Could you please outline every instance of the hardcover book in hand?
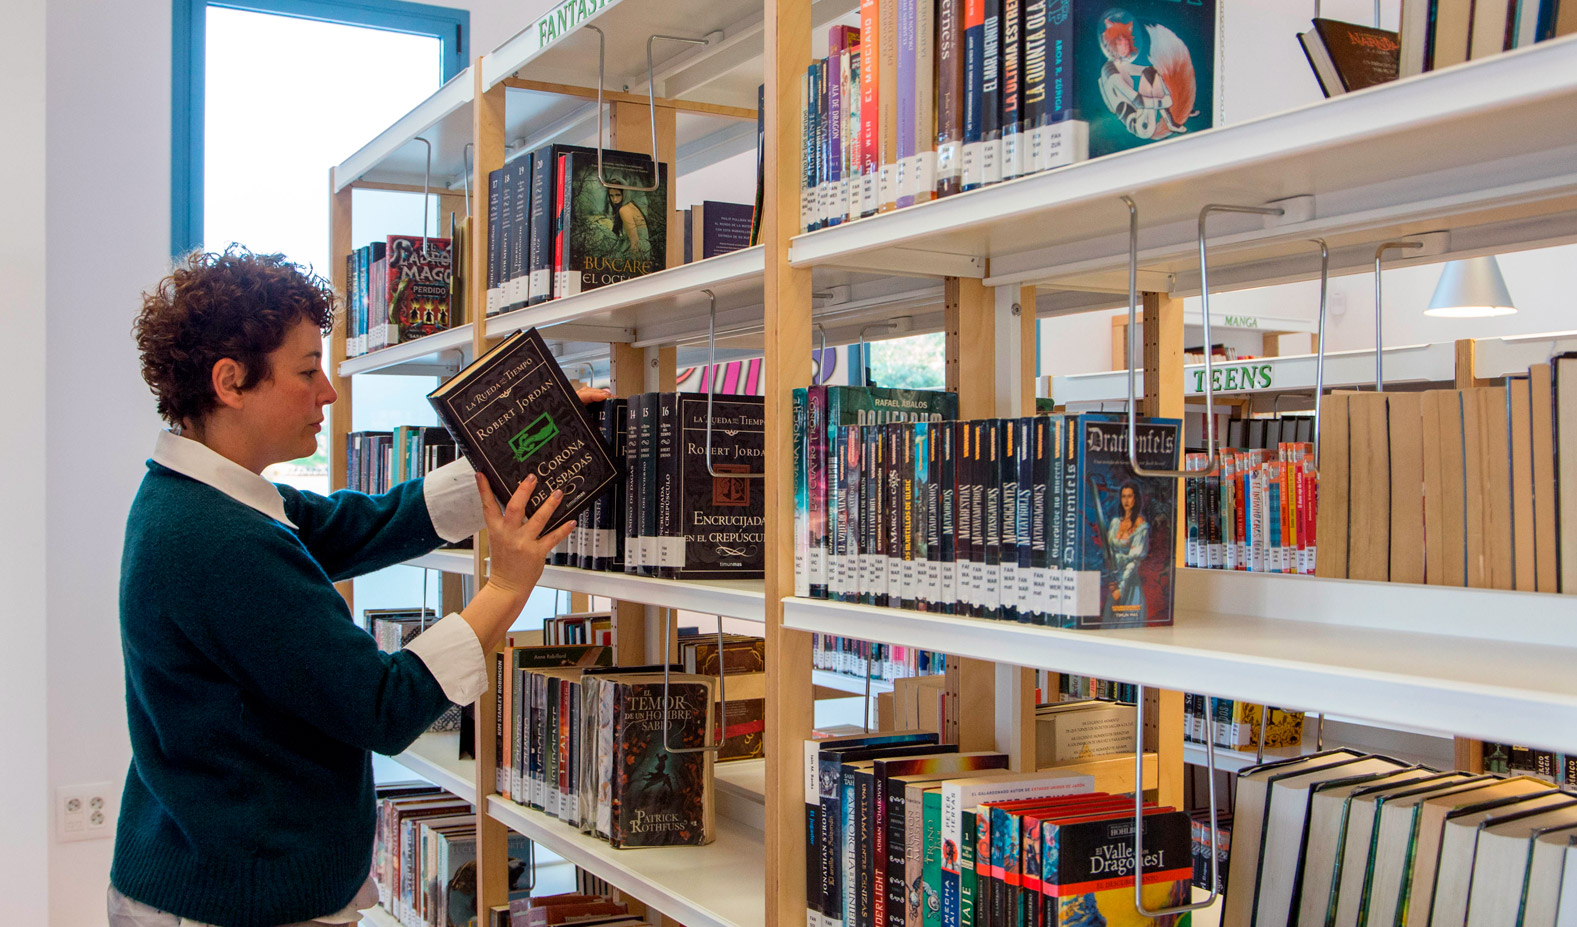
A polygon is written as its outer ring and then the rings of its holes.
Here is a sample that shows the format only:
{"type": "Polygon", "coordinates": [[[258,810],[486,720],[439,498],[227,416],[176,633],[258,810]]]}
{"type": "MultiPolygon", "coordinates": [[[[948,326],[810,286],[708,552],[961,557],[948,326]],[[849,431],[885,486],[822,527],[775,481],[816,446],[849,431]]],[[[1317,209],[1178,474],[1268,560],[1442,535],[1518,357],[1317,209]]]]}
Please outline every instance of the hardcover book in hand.
{"type": "Polygon", "coordinates": [[[617,471],[609,451],[587,417],[582,403],[535,328],[513,334],[429,395],[429,401],[474,468],[486,477],[502,507],[527,475],[535,474],[539,479],[526,508],[528,517],[557,489],[565,494],[543,534],[549,533],[590,506],[614,480],[617,471]]]}

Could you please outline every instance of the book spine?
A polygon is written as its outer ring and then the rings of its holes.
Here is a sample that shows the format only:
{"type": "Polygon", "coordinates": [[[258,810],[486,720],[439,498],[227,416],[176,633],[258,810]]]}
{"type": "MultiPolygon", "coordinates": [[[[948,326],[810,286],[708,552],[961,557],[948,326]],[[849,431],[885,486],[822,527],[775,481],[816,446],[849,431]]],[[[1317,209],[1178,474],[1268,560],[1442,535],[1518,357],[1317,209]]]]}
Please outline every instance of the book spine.
{"type": "Polygon", "coordinates": [[[903,0],[878,0],[878,26],[880,37],[877,54],[879,58],[881,74],[879,82],[880,137],[881,168],[879,178],[880,211],[891,211],[897,207],[898,191],[898,123],[900,80],[897,67],[899,56],[898,24],[900,17],[899,5],[903,0]]]}
{"type": "Polygon", "coordinates": [[[929,480],[929,435],[927,423],[915,422],[909,426],[914,475],[913,482],[912,525],[910,531],[912,538],[912,569],[915,609],[922,611],[932,610],[928,587],[929,555],[929,535],[927,529],[927,484],[929,480]]]}
{"type": "Polygon", "coordinates": [[[828,555],[827,457],[828,390],[825,386],[812,386],[807,389],[807,460],[806,469],[808,484],[808,564],[810,597],[828,598],[828,555]]]}
{"type": "Polygon", "coordinates": [[[899,532],[900,557],[900,607],[908,609],[916,608],[917,585],[914,571],[915,545],[914,518],[915,444],[912,427],[904,423],[894,426],[899,434],[900,448],[900,495],[898,503],[900,507],[899,532]]]}
{"type": "Polygon", "coordinates": [[[982,580],[982,617],[1002,618],[1001,581],[1003,571],[1003,532],[1001,499],[1003,488],[1000,460],[1004,445],[999,420],[988,420],[984,427],[984,438],[980,447],[983,464],[984,547],[985,551],[982,580]]]}
{"type": "Polygon", "coordinates": [[[892,3],[896,0],[860,0],[861,70],[860,112],[861,186],[861,216],[873,215],[881,209],[880,177],[881,171],[881,132],[883,115],[880,104],[881,79],[894,80],[889,71],[884,75],[881,65],[880,6],[892,3]]]}
{"type": "Polygon", "coordinates": [[[503,244],[501,202],[503,168],[489,172],[488,185],[488,263],[485,314],[491,316],[501,311],[502,280],[500,275],[503,244]]]}
{"type": "Polygon", "coordinates": [[[959,846],[959,882],[957,907],[958,915],[956,924],[950,925],[944,923],[944,927],[975,927],[975,902],[977,878],[976,815],[973,810],[962,812],[959,846]]]}
{"type": "Polygon", "coordinates": [[[842,924],[846,927],[859,927],[857,907],[858,885],[858,850],[861,845],[868,845],[868,839],[861,839],[858,824],[855,773],[851,767],[840,767],[839,778],[840,785],[839,824],[842,847],[841,851],[839,893],[842,911],[842,924]]]}
{"type": "Polygon", "coordinates": [[[846,124],[845,129],[845,157],[843,169],[843,212],[846,219],[852,220],[860,217],[862,211],[861,166],[863,158],[860,133],[862,105],[861,98],[861,85],[863,69],[861,33],[856,29],[851,31],[851,44],[848,54],[845,81],[846,124]]]}
{"type": "Polygon", "coordinates": [[[896,207],[903,208],[915,203],[915,181],[912,160],[916,150],[916,21],[917,15],[916,0],[897,0],[896,36],[897,40],[895,59],[897,83],[896,92],[896,158],[888,158],[894,163],[896,172],[896,207]]]}
{"type": "Polygon", "coordinates": [[[886,503],[886,448],[881,427],[874,425],[864,430],[868,437],[867,460],[869,467],[869,481],[865,495],[866,500],[864,532],[866,537],[866,552],[864,556],[865,581],[862,587],[862,603],[881,606],[887,604],[886,538],[883,526],[884,510],[886,503]]]}
{"type": "Polygon", "coordinates": [[[951,432],[945,423],[933,423],[928,427],[927,450],[928,458],[925,485],[926,582],[925,597],[930,611],[946,611],[948,600],[943,596],[942,583],[943,545],[942,536],[943,517],[941,491],[942,481],[942,456],[945,437],[951,432]]]}
{"type": "Polygon", "coordinates": [[[794,483],[795,507],[794,511],[795,557],[794,565],[795,595],[799,597],[810,597],[809,550],[809,500],[807,474],[807,431],[808,397],[806,388],[797,388],[792,392],[793,410],[792,416],[794,483]]]}
{"type": "Polygon", "coordinates": [[[937,65],[936,126],[935,139],[937,195],[948,196],[961,191],[962,183],[964,22],[963,13],[964,0],[934,0],[937,4],[937,65]]]}
{"type": "Polygon", "coordinates": [[[914,98],[915,148],[912,157],[912,193],[916,203],[927,202],[935,198],[936,182],[936,156],[934,143],[936,120],[935,66],[936,0],[916,0],[915,29],[915,62],[916,82],[914,98]]]}
{"type": "Polygon", "coordinates": [[[903,430],[901,423],[887,423],[879,427],[884,431],[887,452],[886,513],[884,520],[887,539],[886,547],[887,603],[888,607],[901,607],[904,594],[903,569],[904,534],[903,527],[903,464],[905,445],[903,430]]]}
{"type": "Polygon", "coordinates": [[[1021,0],[1002,0],[1001,31],[1001,94],[1002,176],[1005,181],[1020,175],[1020,122],[1022,115],[1022,75],[1023,7],[1021,0]]]}
{"type": "Polygon", "coordinates": [[[643,499],[641,515],[641,575],[656,576],[659,564],[660,538],[658,534],[659,496],[658,452],[663,406],[663,393],[647,393],[643,408],[645,416],[639,450],[641,473],[641,487],[639,491],[643,499]]]}
{"type": "Polygon", "coordinates": [[[1035,170],[1046,170],[1083,160],[1088,157],[1088,121],[1078,118],[1074,102],[1074,18],[1070,0],[1048,0],[1046,52],[1049,89],[1045,103],[1044,125],[1036,131],[1030,146],[1037,151],[1035,170]]]}
{"type": "Polygon", "coordinates": [[[985,0],[961,0],[964,6],[963,29],[962,153],[961,176],[961,190],[967,191],[977,188],[984,182],[984,121],[983,117],[986,43],[985,32],[985,0]]]}
{"type": "Polygon", "coordinates": [[[1021,620],[1017,598],[1018,578],[1018,548],[1019,540],[1017,514],[1019,439],[1015,420],[1005,419],[999,423],[1000,446],[998,453],[997,481],[1000,487],[998,500],[1000,536],[999,549],[999,616],[1002,620],[1017,622],[1021,620]]]}
{"type": "Polygon", "coordinates": [[[840,193],[843,180],[844,132],[846,117],[845,89],[847,81],[847,36],[845,28],[834,27],[829,33],[827,138],[827,167],[823,193],[824,211],[827,225],[839,225],[845,217],[839,207],[840,193]]]}
{"type": "Polygon", "coordinates": [[[1001,41],[1003,0],[983,0],[983,64],[981,106],[982,130],[982,183],[991,184],[1002,181],[1002,142],[1001,138],[1002,120],[1001,41]]]}
{"type": "MultiPolygon", "coordinates": [[[[1020,78],[1022,89],[1020,140],[1021,147],[1018,168],[1020,174],[1034,173],[1042,169],[1043,130],[1046,124],[1049,110],[1047,105],[1047,7],[1049,0],[1023,0],[1023,47],[1020,78]]],[[[1061,4],[1067,0],[1056,0],[1061,4]]]]}
{"type": "Polygon", "coordinates": [[[953,422],[944,422],[939,425],[940,450],[937,476],[939,515],[939,559],[938,600],[942,611],[953,614],[956,609],[957,594],[956,571],[957,543],[955,442],[957,431],[953,422]]]}
{"type": "Polygon", "coordinates": [[[508,771],[511,800],[523,805],[530,805],[526,791],[529,778],[525,766],[530,750],[527,740],[532,731],[533,706],[529,689],[529,675],[524,668],[505,665],[510,677],[510,684],[514,691],[512,703],[512,716],[509,721],[513,728],[511,743],[510,767],[508,771]]]}
{"type": "Polygon", "coordinates": [[[973,445],[971,422],[955,422],[953,426],[955,454],[954,477],[954,507],[955,528],[953,573],[954,577],[952,605],[954,614],[967,615],[971,613],[970,587],[970,566],[973,556],[974,523],[970,481],[972,473],[970,456],[973,445]]]}
{"type": "MultiPolygon", "coordinates": [[[[941,860],[941,798],[939,790],[931,789],[922,793],[921,833],[918,848],[922,857],[921,881],[924,888],[922,897],[939,897],[942,883],[941,860]]],[[[921,927],[941,927],[940,911],[938,906],[927,903],[921,903],[921,927]]]]}
{"type": "Polygon", "coordinates": [[[534,305],[552,298],[553,275],[552,192],[554,186],[554,175],[557,159],[553,157],[551,148],[543,148],[531,154],[531,208],[528,231],[529,249],[525,258],[527,262],[529,304],[534,305]]]}
{"type": "Polygon", "coordinates": [[[1063,586],[1061,626],[1067,628],[1078,626],[1081,580],[1078,570],[1077,520],[1080,479],[1079,468],[1080,417],[1068,416],[1064,418],[1064,428],[1061,483],[1062,491],[1059,502],[1061,509],[1061,553],[1063,586]]]}
{"type": "Polygon", "coordinates": [[[556,166],[554,174],[552,208],[550,212],[553,230],[552,237],[553,242],[552,263],[554,277],[553,294],[555,298],[573,294],[579,290],[570,286],[572,276],[569,271],[569,255],[567,246],[568,220],[568,204],[565,192],[568,181],[568,156],[560,154],[556,159],[556,166]]]}
{"type": "Polygon", "coordinates": [[[662,393],[659,402],[658,439],[656,455],[657,503],[657,562],[654,576],[672,579],[683,565],[685,537],[679,518],[681,503],[677,495],[683,440],[678,393],[662,393]]]}
{"type": "Polygon", "coordinates": [[[875,559],[878,549],[878,532],[876,528],[880,497],[879,466],[880,430],[875,426],[861,428],[861,454],[862,484],[857,533],[859,549],[857,587],[857,601],[868,605],[875,604],[877,563],[875,559]]]}
{"type": "Polygon", "coordinates": [[[1035,610],[1032,595],[1034,563],[1033,551],[1034,547],[1031,514],[1034,473],[1032,447],[1034,424],[1032,419],[1025,418],[1015,421],[1017,485],[1014,504],[1017,545],[1017,587],[1015,597],[1018,621],[1035,624],[1035,610]]]}
{"type": "Polygon", "coordinates": [[[847,538],[848,526],[847,507],[844,502],[846,488],[845,465],[848,436],[848,427],[832,424],[829,428],[829,443],[827,465],[829,540],[828,598],[838,601],[845,601],[847,583],[847,538]]]}
{"type": "Polygon", "coordinates": [[[509,648],[494,653],[494,680],[495,710],[494,733],[495,761],[495,789],[507,799],[510,794],[509,771],[510,759],[506,754],[505,720],[508,711],[502,709],[511,705],[509,694],[506,690],[507,681],[505,656],[509,648]]]}
{"type": "Polygon", "coordinates": [[[512,165],[515,171],[514,201],[512,212],[509,249],[512,278],[506,296],[507,307],[512,309],[524,306],[528,303],[531,295],[531,280],[529,258],[533,186],[532,182],[533,160],[531,155],[527,154],[516,158],[512,165]]]}

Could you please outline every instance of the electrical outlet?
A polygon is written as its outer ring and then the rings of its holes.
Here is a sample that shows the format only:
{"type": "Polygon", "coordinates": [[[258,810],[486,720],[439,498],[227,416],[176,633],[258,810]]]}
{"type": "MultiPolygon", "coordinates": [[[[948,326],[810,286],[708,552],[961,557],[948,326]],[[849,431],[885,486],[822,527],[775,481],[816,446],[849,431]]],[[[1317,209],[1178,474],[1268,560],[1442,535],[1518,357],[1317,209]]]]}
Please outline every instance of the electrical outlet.
{"type": "Polygon", "coordinates": [[[113,833],[118,813],[120,789],[113,781],[83,785],[57,787],[55,792],[56,828],[57,838],[62,841],[77,841],[110,837],[113,833]]]}

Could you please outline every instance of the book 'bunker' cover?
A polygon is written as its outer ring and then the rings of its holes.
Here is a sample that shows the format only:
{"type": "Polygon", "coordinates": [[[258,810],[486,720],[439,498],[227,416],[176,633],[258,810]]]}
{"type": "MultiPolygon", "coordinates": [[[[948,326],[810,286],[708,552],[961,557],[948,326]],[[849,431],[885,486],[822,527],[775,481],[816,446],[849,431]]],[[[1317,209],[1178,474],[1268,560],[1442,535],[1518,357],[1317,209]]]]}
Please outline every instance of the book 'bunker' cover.
{"type": "Polygon", "coordinates": [[[529,473],[539,478],[526,510],[529,516],[555,491],[562,490],[565,495],[544,533],[548,533],[585,510],[616,477],[616,467],[576,393],[534,327],[512,335],[427,396],[442,423],[447,427],[475,469],[486,477],[502,507],[529,473]]]}

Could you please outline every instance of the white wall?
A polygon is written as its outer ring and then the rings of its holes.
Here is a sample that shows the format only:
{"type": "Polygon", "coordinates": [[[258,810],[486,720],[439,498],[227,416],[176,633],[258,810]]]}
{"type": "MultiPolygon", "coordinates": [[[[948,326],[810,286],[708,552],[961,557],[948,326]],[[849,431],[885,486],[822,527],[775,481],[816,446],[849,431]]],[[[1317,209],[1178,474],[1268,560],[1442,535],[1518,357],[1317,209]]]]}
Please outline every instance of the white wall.
{"type": "Polygon", "coordinates": [[[5,638],[6,668],[0,675],[0,729],[6,736],[0,754],[0,872],[5,872],[7,889],[0,892],[0,924],[39,925],[47,923],[47,893],[33,889],[46,883],[50,819],[46,800],[48,774],[46,645],[45,634],[48,600],[44,581],[46,511],[41,487],[46,475],[44,402],[46,286],[44,232],[45,226],[45,0],[19,0],[7,8],[9,48],[0,61],[0,122],[11,130],[9,143],[0,147],[0,173],[23,181],[11,185],[9,220],[0,224],[0,278],[7,294],[0,302],[0,324],[14,347],[7,362],[6,424],[14,445],[0,457],[0,525],[0,589],[5,590],[0,632],[5,638]]]}
{"type": "MultiPolygon", "coordinates": [[[[101,926],[112,841],[54,842],[49,831],[51,793],[55,786],[124,779],[129,755],[118,631],[117,588],[124,521],[159,423],[128,332],[142,292],[168,269],[171,5],[88,0],[51,0],[23,0],[8,5],[8,53],[0,58],[0,80],[10,137],[5,149],[13,206],[0,234],[0,279],[5,280],[4,323],[8,342],[7,427],[24,442],[44,436],[35,451],[0,454],[0,484],[7,487],[0,527],[0,576],[5,588],[6,671],[0,674],[0,717],[7,740],[0,756],[0,862],[7,890],[0,892],[0,922],[28,927],[101,926]]],[[[548,5],[541,0],[518,4],[481,0],[470,4],[475,50],[492,48],[548,5]]]]}

